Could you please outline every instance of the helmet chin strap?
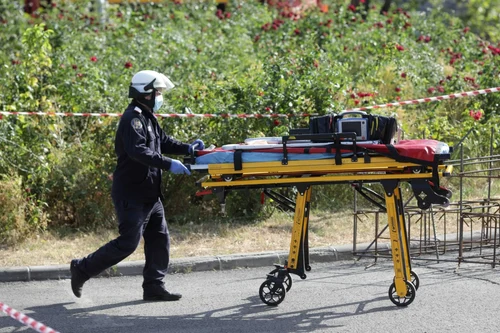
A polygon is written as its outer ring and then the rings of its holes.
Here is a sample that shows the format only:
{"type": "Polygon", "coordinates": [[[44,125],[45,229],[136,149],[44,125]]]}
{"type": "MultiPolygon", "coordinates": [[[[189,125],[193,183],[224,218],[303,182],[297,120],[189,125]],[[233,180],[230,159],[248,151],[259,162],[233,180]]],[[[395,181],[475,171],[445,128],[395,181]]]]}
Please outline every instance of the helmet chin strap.
{"type": "Polygon", "coordinates": [[[155,106],[156,89],[153,89],[152,93],[149,96],[151,97],[149,100],[145,98],[145,97],[149,95],[142,96],[136,99],[138,102],[146,106],[150,109],[149,111],[153,112],[154,104],[155,106]]]}

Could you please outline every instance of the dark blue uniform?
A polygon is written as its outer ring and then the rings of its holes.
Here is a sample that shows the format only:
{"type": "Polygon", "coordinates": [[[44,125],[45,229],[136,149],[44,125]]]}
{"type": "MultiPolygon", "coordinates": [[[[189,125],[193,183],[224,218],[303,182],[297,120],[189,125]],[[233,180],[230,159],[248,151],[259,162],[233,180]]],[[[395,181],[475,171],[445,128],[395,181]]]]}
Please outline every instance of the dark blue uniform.
{"type": "Polygon", "coordinates": [[[143,109],[137,104],[131,103],[122,116],[116,133],[115,144],[115,149],[117,156],[117,165],[113,175],[112,196],[118,219],[120,236],[106,244],[93,253],[82,259],[78,260],[77,266],[79,270],[89,278],[120,262],[134,252],[138,245],[142,235],[144,238],[145,264],[143,273],[144,277],[143,288],[162,286],[169,262],[169,235],[162,204],[161,183],[162,169],[169,170],[171,165],[171,159],[162,154],[188,154],[189,146],[166,135],[159,125],[154,115],[148,109],[143,109]]]}

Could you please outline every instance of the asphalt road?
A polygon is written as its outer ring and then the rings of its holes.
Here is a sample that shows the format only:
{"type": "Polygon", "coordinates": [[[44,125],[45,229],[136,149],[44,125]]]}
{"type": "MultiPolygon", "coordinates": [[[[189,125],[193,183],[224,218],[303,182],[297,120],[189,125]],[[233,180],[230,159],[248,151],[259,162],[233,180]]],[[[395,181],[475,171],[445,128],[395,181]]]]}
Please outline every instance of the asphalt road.
{"type": "MultiPolygon", "coordinates": [[[[379,261],[375,266],[365,269],[370,260],[360,262],[340,261],[330,263],[312,264],[312,269],[304,281],[293,274],[293,286],[279,306],[271,307],[263,304],[258,295],[259,287],[272,267],[172,274],[167,277],[167,286],[170,290],[184,294],[182,300],[175,302],[142,302],[141,277],[135,276],[91,279],[85,286],[82,298],[78,299],[71,294],[69,279],[41,281],[0,283],[0,301],[62,333],[105,332],[109,333],[206,332],[439,332],[500,332],[500,274],[488,265],[462,264],[456,273],[457,263],[413,262],[413,270],[419,275],[420,283],[415,300],[407,307],[397,307],[388,299],[388,290],[393,278],[392,261],[379,261]]],[[[0,333],[34,331],[6,315],[0,312],[0,333]]]]}

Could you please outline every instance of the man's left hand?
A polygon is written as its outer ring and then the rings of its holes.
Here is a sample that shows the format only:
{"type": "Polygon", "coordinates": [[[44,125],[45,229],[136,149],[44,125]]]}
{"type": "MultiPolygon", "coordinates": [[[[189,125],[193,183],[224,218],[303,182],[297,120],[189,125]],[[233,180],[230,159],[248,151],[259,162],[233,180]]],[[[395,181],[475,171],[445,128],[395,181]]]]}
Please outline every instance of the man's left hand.
{"type": "Polygon", "coordinates": [[[191,154],[195,151],[193,150],[202,150],[205,148],[204,143],[201,139],[197,139],[192,143],[190,144],[188,152],[191,154]]]}

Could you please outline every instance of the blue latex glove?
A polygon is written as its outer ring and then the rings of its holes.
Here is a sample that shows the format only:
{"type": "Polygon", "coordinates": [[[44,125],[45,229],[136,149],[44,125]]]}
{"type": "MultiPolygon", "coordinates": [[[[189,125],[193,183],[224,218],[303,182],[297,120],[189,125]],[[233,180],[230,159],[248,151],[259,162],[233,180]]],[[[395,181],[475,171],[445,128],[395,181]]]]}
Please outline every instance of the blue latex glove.
{"type": "Polygon", "coordinates": [[[191,173],[187,167],[182,163],[179,160],[173,159],[171,161],[171,166],[169,170],[171,172],[174,174],[186,174],[191,175],[191,173]]]}
{"type": "Polygon", "coordinates": [[[192,154],[195,149],[198,150],[203,150],[205,148],[204,143],[201,139],[196,139],[189,147],[189,151],[188,149],[189,154],[192,154]]]}

